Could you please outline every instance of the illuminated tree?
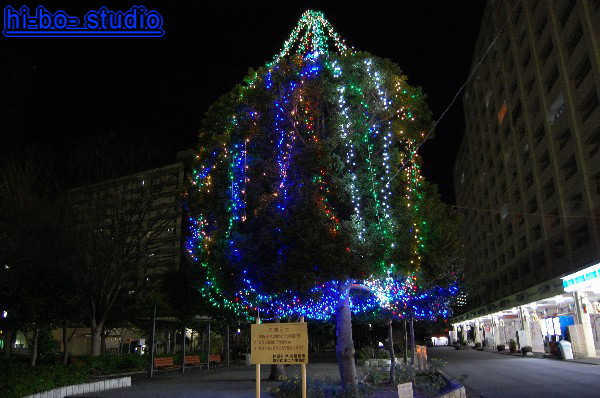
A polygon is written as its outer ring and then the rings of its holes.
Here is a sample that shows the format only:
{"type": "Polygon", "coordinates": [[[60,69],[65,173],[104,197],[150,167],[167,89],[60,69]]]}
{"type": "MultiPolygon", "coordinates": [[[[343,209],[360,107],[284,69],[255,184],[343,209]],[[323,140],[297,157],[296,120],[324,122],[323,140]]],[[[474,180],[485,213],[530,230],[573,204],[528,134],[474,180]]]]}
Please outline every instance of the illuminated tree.
{"type": "MultiPolygon", "coordinates": [[[[260,313],[265,318],[301,315],[314,319],[327,319],[335,315],[337,330],[337,352],[342,385],[356,386],[350,312],[362,312],[407,301],[418,289],[417,276],[424,253],[427,222],[420,213],[422,179],[416,149],[430,127],[430,112],[420,89],[409,86],[399,67],[390,61],[362,52],[355,52],[340,39],[322,13],[307,10],[275,59],[248,75],[244,85],[239,85],[216,102],[207,112],[199,138],[200,148],[189,191],[191,234],[186,249],[204,273],[206,279],[199,290],[216,307],[253,319],[260,313]],[[351,295],[353,288],[368,291],[351,295]]],[[[396,313],[406,315],[406,310],[398,306],[396,313]]]]}

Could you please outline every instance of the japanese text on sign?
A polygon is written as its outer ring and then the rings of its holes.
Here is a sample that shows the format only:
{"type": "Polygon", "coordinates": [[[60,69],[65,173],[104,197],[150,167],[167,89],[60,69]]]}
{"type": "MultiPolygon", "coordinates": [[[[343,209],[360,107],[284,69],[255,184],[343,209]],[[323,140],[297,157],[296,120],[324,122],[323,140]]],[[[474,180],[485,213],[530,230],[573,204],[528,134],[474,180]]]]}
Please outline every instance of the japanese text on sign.
{"type": "Polygon", "coordinates": [[[308,348],[307,323],[290,323],[286,324],[251,324],[251,360],[252,364],[304,364],[308,363],[308,348]]]}

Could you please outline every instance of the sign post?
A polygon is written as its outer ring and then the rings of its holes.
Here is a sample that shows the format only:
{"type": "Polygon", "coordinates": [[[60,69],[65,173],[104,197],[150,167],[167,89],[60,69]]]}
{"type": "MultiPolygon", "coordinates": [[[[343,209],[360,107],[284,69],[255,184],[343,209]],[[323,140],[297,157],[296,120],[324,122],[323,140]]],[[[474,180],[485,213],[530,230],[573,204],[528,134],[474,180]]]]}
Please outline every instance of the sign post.
{"type": "MultiPolygon", "coordinates": [[[[251,357],[253,361],[256,365],[256,398],[260,398],[260,393],[261,389],[260,384],[260,362],[256,362],[253,357],[255,353],[254,347],[252,346],[251,353],[251,357]]],[[[252,345],[255,345],[254,344],[254,325],[251,325],[251,335],[252,345]]],[[[260,320],[259,315],[256,319],[256,325],[260,325],[260,320]]]]}
{"type": "Polygon", "coordinates": [[[299,323],[284,323],[260,324],[258,318],[256,324],[251,324],[251,363],[257,365],[256,388],[256,398],[260,397],[260,364],[296,364],[301,365],[302,377],[302,397],[306,398],[306,365],[308,361],[308,343],[307,326],[302,316],[299,323]]]}
{"type": "MultiPolygon", "coordinates": [[[[306,365],[307,364],[303,363],[299,366],[301,366],[302,387],[302,398],[306,398],[307,396],[307,391],[306,372],[306,365]]],[[[304,323],[304,316],[301,316],[299,320],[300,323],[304,323]]]]}

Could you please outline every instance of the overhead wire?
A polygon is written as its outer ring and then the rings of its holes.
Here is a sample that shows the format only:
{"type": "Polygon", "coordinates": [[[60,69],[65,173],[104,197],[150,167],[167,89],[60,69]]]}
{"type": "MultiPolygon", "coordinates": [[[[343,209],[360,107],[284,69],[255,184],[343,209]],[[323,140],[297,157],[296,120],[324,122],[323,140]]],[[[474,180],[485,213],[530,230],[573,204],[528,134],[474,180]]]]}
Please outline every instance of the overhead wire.
{"type": "Polygon", "coordinates": [[[426,142],[440,122],[453,105],[465,87],[471,80],[480,66],[483,62],[497,41],[520,2],[521,1],[517,0],[511,11],[501,26],[499,30],[490,44],[463,84],[460,87],[449,104],[442,113],[440,117],[434,122],[424,138],[411,153],[403,163],[396,173],[386,182],[386,187],[394,180],[412,159],[421,146],[426,142]]]}

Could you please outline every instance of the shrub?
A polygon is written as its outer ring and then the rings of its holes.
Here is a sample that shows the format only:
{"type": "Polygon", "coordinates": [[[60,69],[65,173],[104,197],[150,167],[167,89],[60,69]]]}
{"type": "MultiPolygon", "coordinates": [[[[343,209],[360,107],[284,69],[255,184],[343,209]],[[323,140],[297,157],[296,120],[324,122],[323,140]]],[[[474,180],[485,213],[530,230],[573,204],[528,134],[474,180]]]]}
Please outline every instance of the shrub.
{"type": "Polygon", "coordinates": [[[521,348],[521,352],[524,356],[525,355],[530,352],[532,352],[532,347],[530,346],[525,346],[521,348]]]}
{"type": "Polygon", "coordinates": [[[504,351],[506,348],[504,344],[500,344],[498,345],[497,346],[497,350],[500,351],[504,351]]]}
{"type": "Polygon", "coordinates": [[[378,359],[390,359],[390,356],[389,351],[388,351],[384,349],[378,349],[375,353],[375,358],[378,359]]]}
{"type": "Polygon", "coordinates": [[[84,383],[88,380],[88,374],[87,369],[79,367],[73,366],[64,367],[59,365],[55,366],[38,366],[31,368],[24,364],[17,363],[13,363],[8,366],[0,366],[0,395],[4,398],[16,398],[69,385],[84,383]]]}
{"type": "Polygon", "coordinates": [[[94,357],[92,356],[88,356],[78,357],[73,359],[74,363],[81,367],[86,367],[92,375],[104,375],[128,371],[144,370],[146,368],[148,357],[145,355],[129,354],[123,355],[106,355],[94,357]]]}
{"type": "Polygon", "coordinates": [[[440,360],[433,359],[429,361],[427,370],[416,375],[415,380],[415,389],[419,392],[420,396],[433,397],[439,396],[440,393],[447,384],[446,380],[439,372],[444,366],[446,363],[440,360]]]}
{"type": "MultiPolygon", "coordinates": [[[[307,379],[307,396],[313,398],[365,398],[370,397],[373,391],[372,387],[364,383],[359,383],[358,390],[358,395],[354,395],[348,390],[344,391],[338,383],[334,383],[329,379],[319,380],[321,379],[307,379]]],[[[301,396],[301,379],[298,377],[283,380],[278,387],[269,389],[269,395],[274,398],[296,398],[301,396]]]]}

